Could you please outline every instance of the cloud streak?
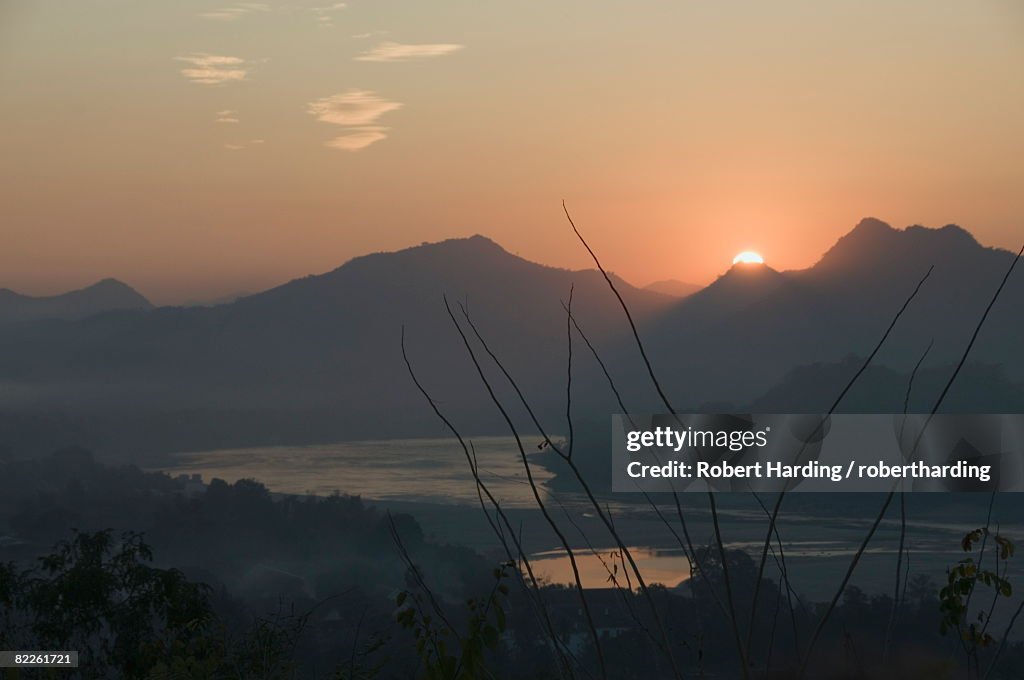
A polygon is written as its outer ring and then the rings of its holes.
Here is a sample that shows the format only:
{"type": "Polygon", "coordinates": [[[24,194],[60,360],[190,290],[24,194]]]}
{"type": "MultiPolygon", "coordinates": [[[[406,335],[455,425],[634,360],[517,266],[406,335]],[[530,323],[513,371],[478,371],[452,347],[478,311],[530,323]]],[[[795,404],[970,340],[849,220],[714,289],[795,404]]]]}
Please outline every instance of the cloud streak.
{"type": "Polygon", "coordinates": [[[245,60],[236,57],[203,53],[195,53],[191,55],[175,57],[177,61],[189,64],[188,68],[183,68],[180,72],[184,77],[194,83],[206,85],[216,85],[245,80],[248,73],[245,60]]]}
{"type": "Polygon", "coordinates": [[[325,97],[309,103],[306,110],[320,122],[348,128],[347,134],[335,138],[325,143],[330,148],[346,151],[358,151],[386,138],[388,128],[374,124],[382,115],[401,108],[401,103],[390,101],[369,90],[351,89],[346,92],[325,97]]]}
{"type": "Polygon", "coordinates": [[[223,110],[217,112],[215,122],[225,124],[234,124],[239,123],[239,119],[237,117],[237,112],[233,110],[223,110]]]}
{"type": "Polygon", "coordinates": [[[314,7],[310,10],[317,13],[328,13],[347,8],[347,2],[337,2],[332,4],[324,6],[314,7]]]}
{"type": "Polygon", "coordinates": [[[234,21],[248,14],[256,12],[270,12],[270,6],[264,3],[236,3],[236,4],[202,13],[199,16],[206,19],[222,21],[234,21]]]}
{"type": "Polygon", "coordinates": [[[266,141],[262,139],[253,139],[238,143],[228,143],[224,144],[224,148],[228,150],[235,151],[244,149],[253,146],[263,145],[266,141]]]}
{"type": "Polygon", "coordinates": [[[365,127],[353,128],[351,133],[341,136],[325,142],[326,147],[344,151],[358,151],[386,138],[386,132],[389,128],[378,126],[367,126],[365,127]]]}
{"type": "Polygon", "coordinates": [[[372,62],[402,62],[448,55],[463,49],[465,45],[455,44],[406,44],[394,42],[383,42],[375,47],[355,57],[355,61],[372,62]]]}

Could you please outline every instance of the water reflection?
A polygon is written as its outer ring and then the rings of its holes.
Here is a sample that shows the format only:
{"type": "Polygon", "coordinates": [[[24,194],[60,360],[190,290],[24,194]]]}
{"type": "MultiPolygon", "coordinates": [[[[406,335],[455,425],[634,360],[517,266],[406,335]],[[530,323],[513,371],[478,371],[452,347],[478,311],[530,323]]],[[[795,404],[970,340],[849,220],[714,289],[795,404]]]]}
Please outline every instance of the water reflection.
{"type": "MultiPolygon", "coordinates": [[[[612,588],[617,583],[619,587],[636,589],[637,585],[628,560],[616,549],[596,550],[573,550],[584,588],[612,588]]],[[[647,584],[660,583],[670,588],[678,586],[690,576],[689,563],[681,549],[640,547],[630,546],[629,550],[647,584]]],[[[535,575],[549,582],[567,585],[575,584],[570,558],[562,549],[533,554],[530,559],[535,575]]]]}
{"type": "MultiPolygon", "coordinates": [[[[259,447],[178,454],[173,456],[174,463],[160,469],[172,475],[199,473],[206,482],[216,477],[232,482],[245,478],[256,479],[279,493],[328,495],[335,491],[371,499],[413,501],[474,506],[478,503],[476,487],[461,446],[453,439],[410,439],[346,442],[319,445],[259,447]]],[[[506,508],[535,508],[515,440],[509,437],[480,437],[473,440],[483,480],[506,508]]],[[[541,466],[535,464],[532,468],[535,480],[541,485],[552,476],[541,466]]]]}

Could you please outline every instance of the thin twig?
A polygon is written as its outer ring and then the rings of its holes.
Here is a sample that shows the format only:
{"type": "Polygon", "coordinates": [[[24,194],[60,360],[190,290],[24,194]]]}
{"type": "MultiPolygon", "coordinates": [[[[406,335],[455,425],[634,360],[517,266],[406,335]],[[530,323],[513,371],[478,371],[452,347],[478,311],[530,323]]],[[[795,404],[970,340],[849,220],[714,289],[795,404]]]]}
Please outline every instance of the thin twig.
{"type": "Polygon", "coordinates": [[[566,402],[566,416],[568,435],[568,443],[566,457],[571,459],[573,452],[575,439],[574,434],[574,428],[572,416],[572,380],[573,374],[572,369],[573,353],[572,330],[572,308],[574,288],[574,284],[572,284],[568,295],[566,326],[567,348],[566,402]]]}
{"type": "Polygon", "coordinates": [[[463,641],[457,630],[450,622],[443,609],[412,559],[400,536],[389,509],[386,513],[389,531],[402,559],[419,587],[425,594],[432,609],[445,626],[461,644],[463,641]]]}
{"type": "MultiPolygon", "coordinates": [[[[900,589],[902,574],[902,566],[907,532],[905,492],[901,489],[899,496],[900,500],[900,533],[895,571],[894,594],[884,639],[882,659],[884,663],[888,661],[892,634],[901,600],[900,589]]],[[[934,343],[934,339],[932,339],[916,363],[909,377],[904,397],[903,408],[903,414],[904,418],[900,428],[899,441],[902,444],[904,430],[909,409],[910,400],[916,376],[919,370],[929,353],[934,343]]]]}
{"type": "Polygon", "coordinates": [[[995,653],[983,678],[987,679],[993,671],[1013,628],[1017,619],[1024,608],[1024,600],[1023,598],[1014,613],[1004,632],[999,645],[995,653]]]}
{"type": "MultiPolygon", "coordinates": [[[[807,608],[793,587],[789,577],[788,567],[786,563],[784,548],[780,533],[776,526],[775,537],[778,548],[778,558],[773,548],[771,552],[778,566],[787,597],[787,601],[793,633],[794,651],[799,655],[800,651],[798,629],[793,601],[794,596],[802,610],[807,608]]],[[[756,492],[752,488],[750,492],[767,517],[770,513],[767,507],[756,492]]],[[[769,646],[769,656],[771,653],[771,646],[769,646]]]]}
{"type": "Polygon", "coordinates": [[[675,413],[657,378],[640,337],[635,323],[627,305],[614,283],[597,257],[574,223],[563,200],[562,208],[574,232],[593,260],[618,301],[626,317],[634,337],[635,342],[643,360],[650,378],[658,393],[661,400],[671,413],[675,413]]]}

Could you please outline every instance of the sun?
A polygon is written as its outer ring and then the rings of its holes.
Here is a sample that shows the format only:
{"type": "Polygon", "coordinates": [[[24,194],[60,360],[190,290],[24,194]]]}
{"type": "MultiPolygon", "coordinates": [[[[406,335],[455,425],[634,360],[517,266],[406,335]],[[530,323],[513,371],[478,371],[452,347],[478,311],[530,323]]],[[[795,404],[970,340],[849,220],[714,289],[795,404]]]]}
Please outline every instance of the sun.
{"type": "Polygon", "coordinates": [[[764,258],[756,251],[747,250],[741,252],[734,257],[733,264],[764,264],[764,258]]]}

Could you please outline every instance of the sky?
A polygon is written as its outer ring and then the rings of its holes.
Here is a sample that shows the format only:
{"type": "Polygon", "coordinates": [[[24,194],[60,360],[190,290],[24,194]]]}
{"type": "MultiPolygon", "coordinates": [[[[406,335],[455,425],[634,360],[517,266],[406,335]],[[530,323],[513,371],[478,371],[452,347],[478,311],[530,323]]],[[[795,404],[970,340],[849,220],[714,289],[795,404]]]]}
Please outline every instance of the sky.
{"type": "Polygon", "coordinates": [[[963,2],[858,0],[691,1],[377,0],[266,2],[0,0],[0,286],[35,295],[55,293],[111,276],[124,280],[158,303],[179,303],[261,290],[297,277],[333,269],[356,255],[481,233],[527,259],[575,269],[590,265],[560,211],[562,199],[607,266],[637,285],[668,278],[704,284],[725,270],[739,250],[757,250],[776,269],[806,268],[865,215],[899,226],[961,224],[986,245],[1017,249],[1024,237],[1024,6],[1014,0],[963,2]]]}

